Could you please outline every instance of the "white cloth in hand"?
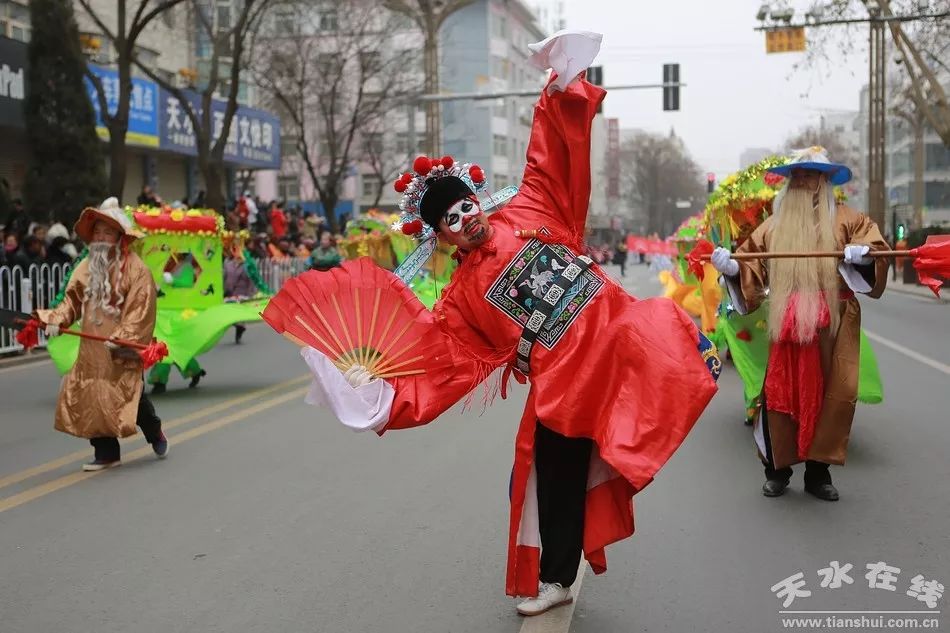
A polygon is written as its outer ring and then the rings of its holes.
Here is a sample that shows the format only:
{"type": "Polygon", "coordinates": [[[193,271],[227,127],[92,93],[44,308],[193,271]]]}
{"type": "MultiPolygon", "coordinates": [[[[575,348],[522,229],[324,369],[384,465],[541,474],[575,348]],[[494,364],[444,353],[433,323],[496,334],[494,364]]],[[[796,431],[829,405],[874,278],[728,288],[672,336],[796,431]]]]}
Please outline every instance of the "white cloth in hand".
{"type": "Polygon", "coordinates": [[[866,256],[870,251],[870,247],[867,245],[858,245],[850,244],[844,247],[844,263],[854,265],[868,265],[873,262],[873,258],[866,256]]]}
{"type": "Polygon", "coordinates": [[[342,424],[356,431],[381,430],[388,422],[395,394],[393,387],[386,380],[375,379],[354,388],[346,376],[323,354],[311,347],[302,347],[301,354],[315,378],[304,401],[314,406],[330,408],[342,424]]]}
{"type": "Polygon", "coordinates": [[[358,387],[363,386],[370,383],[375,378],[363,365],[354,365],[343,374],[347,381],[354,389],[358,387]]]}
{"type": "Polygon", "coordinates": [[[46,324],[45,329],[44,327],[44,332],[47,338],[51,338],[56,336],[60,334],[60,326],[53,324],[46,324]]]}
{"type": "Polygon", "coordinates": [[[739,264],[732,258],[732,254],[728,249],[721,247],[717,247],[711,255],[711,262],[717,271],[729,277],[736,276],[739,272],[739,264]]]}
{"type": "Polygon", "coordinates": [[[555,90],[563,90],[591,65],[599,52],[603,37],[600,33],[574,30],[562,30],[540,42],[528,44],[532,54],[528,61],[541,70],[552,69],[557,77],[548,88],[549,94],[555,90]]]}

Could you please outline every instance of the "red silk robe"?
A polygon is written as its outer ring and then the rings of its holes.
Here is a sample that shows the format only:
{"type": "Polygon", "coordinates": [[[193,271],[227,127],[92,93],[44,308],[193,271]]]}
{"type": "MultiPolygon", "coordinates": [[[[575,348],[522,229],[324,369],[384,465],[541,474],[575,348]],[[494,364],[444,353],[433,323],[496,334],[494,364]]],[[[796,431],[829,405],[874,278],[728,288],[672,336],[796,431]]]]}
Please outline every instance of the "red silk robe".
{"type": "MultiPolygon", "coordinates": [[[[565,436],[590,438],[595,442],[588,481],[584,544],[585,556],[597,574],[606,570],[605,546],[633,534],[633,495],[645,487],[682,442],[717,389],[697,346],[699,332],[688,316],[668,299],[634,299],[594,264],[566,294],[531,352],[530,395],[517,436],[512,481],[507,594],[527,596],[537,595],[540,551],[534,471],[534,433],[536,421],[565,436]],[[683,397],[662,397],[663,391],[674,391],[683,397]]],[[[395,378],[391,415],[383,431],[427,424],[455,404],[497,368],[511,363],[533,302],[540,298],[554,275],[583,251],[583,238],[590,193],[590,123],[605,92],[581,79],[562,92],[544,93],[537,104],[521,190],[504,210],[489,217],[494,230],[490,242],[462,256],[460,264],[433,311],[444,335],[444,346],[453,359],[454,372],[448,376],[424,375],[395,378]],[[519,231],[537,231],[537,237],[519,237],[519,231]]]]}

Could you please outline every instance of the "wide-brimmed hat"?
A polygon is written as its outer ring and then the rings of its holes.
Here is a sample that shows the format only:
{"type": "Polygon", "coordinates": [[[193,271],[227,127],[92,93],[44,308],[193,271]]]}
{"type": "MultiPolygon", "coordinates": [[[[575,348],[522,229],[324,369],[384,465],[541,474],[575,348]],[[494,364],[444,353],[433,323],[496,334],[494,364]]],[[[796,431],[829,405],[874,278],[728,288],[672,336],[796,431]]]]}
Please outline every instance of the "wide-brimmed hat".
{"type": "Polygon", "coordinates": [[[771,168],[766,171],[785,177],[789,177],[794,169],[802,169],[818,171],[823,173],[827,176],[830,183],[834,185],[843,185],[852,179],[852,170],[845,165],[831,162],[825,149],[820,146],[811,146],[813,147],[792,151],[791,161],[787,164],[771,168]]]}
{"type": "Polygon", "coordinates": [[[116,197],[110,197],[101,203],[99,208],[87,207],[82,213],[74,228],[75,233],[87,244],[92,241],[93,228],[97,221],[104,221],[120,232],[122,240],[131,241],[140,236],[135,232],[131,221],[121,208],[116,197]]]}

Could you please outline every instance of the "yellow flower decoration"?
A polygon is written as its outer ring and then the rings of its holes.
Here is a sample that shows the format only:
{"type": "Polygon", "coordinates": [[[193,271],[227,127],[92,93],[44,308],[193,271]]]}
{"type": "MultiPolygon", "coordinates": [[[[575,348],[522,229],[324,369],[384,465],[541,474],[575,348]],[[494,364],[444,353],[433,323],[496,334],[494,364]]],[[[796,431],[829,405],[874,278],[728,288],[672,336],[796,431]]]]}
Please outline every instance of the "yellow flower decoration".
{"type": "Polygon", "coordinates": [[[186,214],[189,217],[201,217],[203,214],[198,210],[193,209],[187,211],[186,214]]]}
{"type": "Polygon", "coordinates": [[[181,210],[176,210],[171,212],[170,216],[173,221],[179,222],[184,219],[185,215],[181,210]]]}
{"type": "Polygon", "coordinates": [[[145,211],[147,216],[158,216],[161,214],[161,210],[157,208],[150,208],[145,211]]]}

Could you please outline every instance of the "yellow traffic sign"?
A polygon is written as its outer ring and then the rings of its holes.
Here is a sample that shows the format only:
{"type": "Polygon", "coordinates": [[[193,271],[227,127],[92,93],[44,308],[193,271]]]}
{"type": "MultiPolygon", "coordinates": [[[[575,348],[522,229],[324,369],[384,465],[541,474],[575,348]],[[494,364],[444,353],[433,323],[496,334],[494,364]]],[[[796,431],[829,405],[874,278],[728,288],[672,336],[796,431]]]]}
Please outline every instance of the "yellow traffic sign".
{"type": "Polygon", "coordinates": [[[785,28],[766,31],[766,53],[803,52],[806,50],[805,28],[801,27],[794,28],[785,28]]]}

